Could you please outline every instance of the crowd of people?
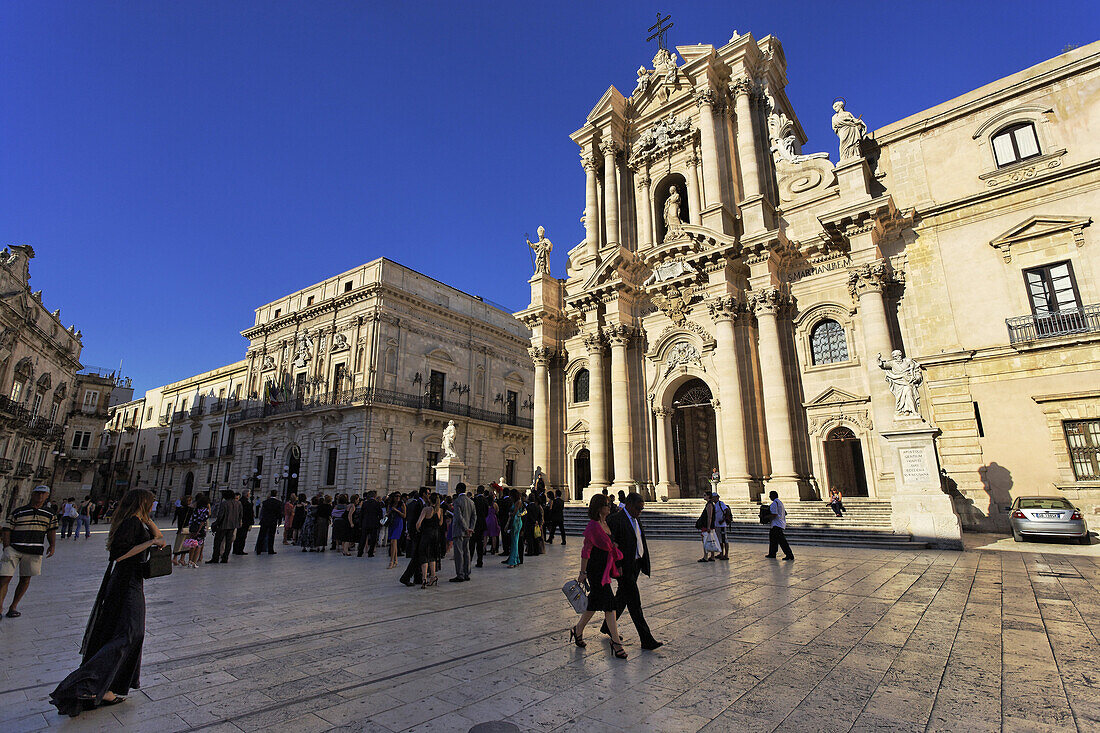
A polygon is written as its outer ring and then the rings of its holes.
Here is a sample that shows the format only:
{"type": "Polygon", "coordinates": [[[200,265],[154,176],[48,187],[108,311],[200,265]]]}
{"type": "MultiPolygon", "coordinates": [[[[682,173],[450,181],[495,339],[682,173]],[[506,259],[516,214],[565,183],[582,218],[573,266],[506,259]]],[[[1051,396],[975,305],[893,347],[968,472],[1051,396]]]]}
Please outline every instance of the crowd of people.
{"type": "Polygon", "coordinates": [[[197,569],[212,534],[212,551],[206,564],[227,563],[230,555],[248,555],[248,534],[259,525],[253,550],[257,555],[276,554],[276,539],[282,524],[282,546],[298,548],[301,552],[334,552],[346,557],[375,557],[380,548],[388,554],[388,569],[396,569],[404,557],[408,564],[399,579],[406,586],[428,587],[437,584],[443,558],[453,553],[456,571],[450,582],[468,582],[471,567],[483,567],[485,555],[505,557],[500,563],[514,569],[523,563],[525,557],[541,555],[556,536],[566,545],[563,492],[544,489],[541,484],[527,492],[494,483],[471,492],[460,482],[453,496],[444,496],[424,488],[414,492],[394,492],[381,498],[376,491],[359,494],[292,493],[284,501],[272,490],[266,498],[254,497],[248,492],[223,491],[215,505],[205,493],[181,498],[175,506],[173,520],[177,530],[172,551],[176,566],[197,569]]]}

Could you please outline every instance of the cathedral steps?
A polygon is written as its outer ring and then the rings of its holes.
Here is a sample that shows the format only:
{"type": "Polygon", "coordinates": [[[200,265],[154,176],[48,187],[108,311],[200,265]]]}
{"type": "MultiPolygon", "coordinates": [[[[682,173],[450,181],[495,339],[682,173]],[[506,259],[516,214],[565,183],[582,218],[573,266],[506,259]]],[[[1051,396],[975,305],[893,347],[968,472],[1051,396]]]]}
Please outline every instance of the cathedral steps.
{"type": "MultiPolygon", "coordinates": [[[[928,544],[915,541],[908,535],[895,534],[892,530],[890,501],[853,498],[845,500],[846,514],[840,519],[822,502],[791,502],[787,504],[788,516],[787,537],[792,544],[901,550],[926,549],[928,544]]],[[[643,517],[648,539],[699,540],[699,534],[694,525],[705,504],[702,499],[684,499],[665,502],[647,502],[643,517]]],[[[758,524],[759,504],[751,501],[728,502],[734,519],[726,534],[731,542],[767,542],[769,527],[758,524]]],[[[565,521],[568,534],[577,535],[582,533],[587,520],[585,503],[573,501],[566,504],[565,521]]]]}

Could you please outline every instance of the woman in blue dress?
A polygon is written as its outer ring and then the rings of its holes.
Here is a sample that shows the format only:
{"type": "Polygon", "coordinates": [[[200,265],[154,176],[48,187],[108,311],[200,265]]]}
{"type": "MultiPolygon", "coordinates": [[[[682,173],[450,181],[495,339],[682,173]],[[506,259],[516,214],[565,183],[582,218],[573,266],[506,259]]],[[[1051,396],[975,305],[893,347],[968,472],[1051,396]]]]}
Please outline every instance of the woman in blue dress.
{"type": "Polygon", "coordinates": [[[519,554],[519,544],[522,540],[523,519],[526,512],[524,504],[521,500],[518,490],[512,490],[513,507],[510,522],[512,531],[510,537],[511,546],[507,566],[509,568],[517,567],[521,562],[519,554]]]}
{"type": "Polygon", "coordinates": [[[398,544],[404,533],[406,506],[400,494],[395,492],[387,500],[388,532],[390,562],[386,569],[392,569],[397,566],[398,558],[398,544]]]}

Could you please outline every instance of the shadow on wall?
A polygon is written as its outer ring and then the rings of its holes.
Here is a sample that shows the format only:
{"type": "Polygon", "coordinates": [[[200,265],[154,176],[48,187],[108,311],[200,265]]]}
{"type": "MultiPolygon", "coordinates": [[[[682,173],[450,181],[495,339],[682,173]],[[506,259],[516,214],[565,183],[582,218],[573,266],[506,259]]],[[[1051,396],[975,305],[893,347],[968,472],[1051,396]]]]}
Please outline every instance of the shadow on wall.
{"type": "Polygon", "coordinates": [[[957,482],[949,476],[945,469],[941,469],[941,489],[951,497],[954,509],[964,529],[972,531],[1009,531],[1009,526],[1007,513],[1013,501],[1011,490],[1013,482],[1010,470],[994,462],[979,468],[978,473],[988,498],[987,510],[984,511],[976,506],[974,500],[959,490],[957,482]]]}

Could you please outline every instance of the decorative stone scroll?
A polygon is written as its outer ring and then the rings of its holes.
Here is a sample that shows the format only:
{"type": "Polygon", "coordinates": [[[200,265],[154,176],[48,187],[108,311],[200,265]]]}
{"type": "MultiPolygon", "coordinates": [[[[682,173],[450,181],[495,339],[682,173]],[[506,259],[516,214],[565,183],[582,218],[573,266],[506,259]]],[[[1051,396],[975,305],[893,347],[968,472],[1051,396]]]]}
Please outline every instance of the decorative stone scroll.
{"type": "Polygon", "coordinates": [[[669,351],[665,359],[666,365],[665,377],[667,377],[677,366],[685,366],[692,363],[701,364],[700,355],[696,347],[687,341],[679,341],[669,351]]]}

